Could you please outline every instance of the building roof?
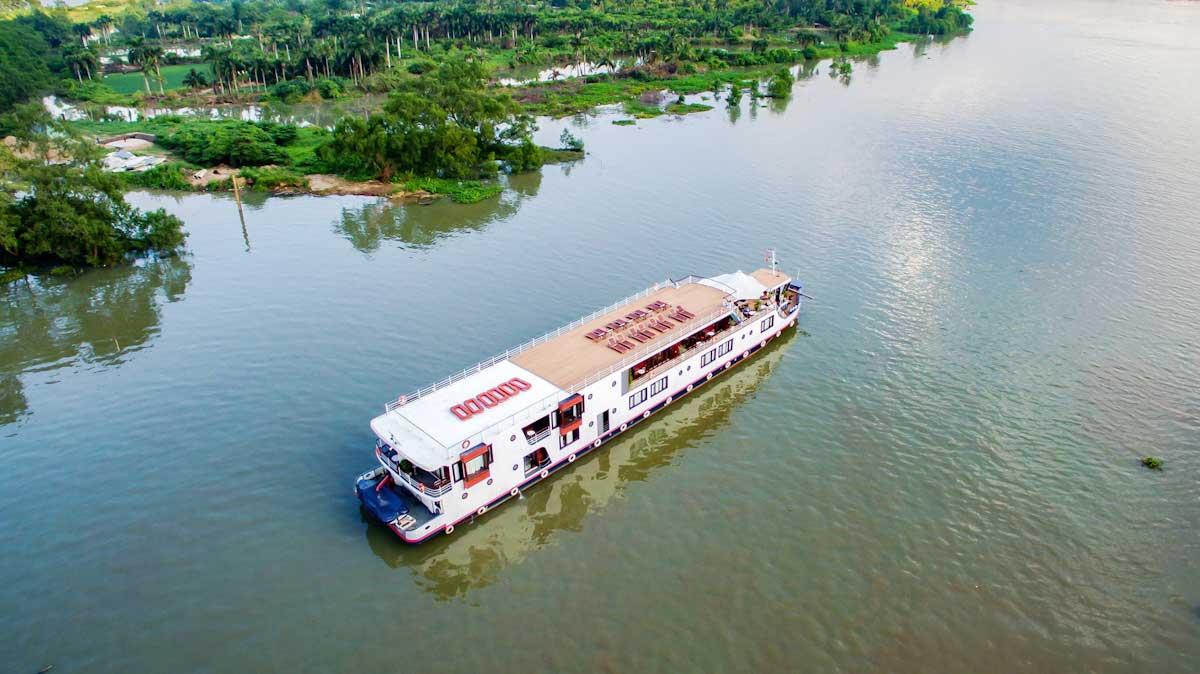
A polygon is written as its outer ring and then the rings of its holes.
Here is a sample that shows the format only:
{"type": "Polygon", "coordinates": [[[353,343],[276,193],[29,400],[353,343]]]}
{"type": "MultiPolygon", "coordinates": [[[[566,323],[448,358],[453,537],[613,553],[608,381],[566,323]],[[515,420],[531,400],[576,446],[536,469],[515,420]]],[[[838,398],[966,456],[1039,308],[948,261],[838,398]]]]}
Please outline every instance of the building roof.
{"type": "Polygon", "coordinates": [[[695,317],[683,323],[672,322],[674,329],[664,334],[654,333],[658,337],[644,344],[637,344],[636,352],[657,343],[663,345],[700,327],[705,318],[722,309],[728,292],[697,282],[687,282],[674,287],[667,286],[616,308],[575,328],[528,349],[512,358],[513,362],[564,389],[574,386],[591,377],[603,373],[630,356],[634,352],[620,353],[607,346],[607,339],[596,342],[589,340],[585,335],[656,301],[661,301],[687,310],[695,317]]]}

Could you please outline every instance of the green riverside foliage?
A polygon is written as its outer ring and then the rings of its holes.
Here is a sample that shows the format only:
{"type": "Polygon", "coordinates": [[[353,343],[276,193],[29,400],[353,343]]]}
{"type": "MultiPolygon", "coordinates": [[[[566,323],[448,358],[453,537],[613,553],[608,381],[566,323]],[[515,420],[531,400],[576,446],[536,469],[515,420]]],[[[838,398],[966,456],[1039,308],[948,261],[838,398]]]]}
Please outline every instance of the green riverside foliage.
{"type": "Polygon", "coordinates": [[[404,182],[404,190],[412,192],[423,190],[431,193],[449,196],[454,202],[467,204],[473,203],[497,196],[503,191],[503,187],[495,183],[486,183],[474,180],[456,180],[436,178],[415,178],[404,182]]]}
{"type": "Polygon", "coordinates": [[[533,119],[520,113],[517,104],[506,94],[486,90],[487,72],[479,62],[462,60],[444,63],[431,73],[402,83],[391,94],[382,112],[365,119],[347,117],[340,120],[334,130],[332,139],[318,150],[318,156],[335,171],[356,177],[376,177],[387,182],[398,174],[466,178],[494,173],[496,160],[507,161],[514,170],[527,170],[541,166],[540,150],[532,142],[533,119]]]}
{"type": "Polygon", "coordinates": [[[71,76],[61,54],[65,45],[78,46],[80,41],[70,33],[70,25],[64,19],[50,16],[40,11],[10,20],[0,21],[0,114],[9,111],[16,104],[37,96],[47,91],[61,78],[71,76]]]}
{"type": "Polygon", "coordinates": [[[182,124],[156,139],[158,143],[176,153],[188,162],[206,167],[224,163],[235,167],[274,164],[286,164],[290,162],[289,154],[280,146],[296,138],[295,126],[237,121],[210,121],[198,120],[182,124]]]}
{"type": "Polygon", "coordinates": [[[1163,466],[1163,461],[1157,457],[1147,456],[1141,459],[1141,464],[1145,467],[1152,470],[1162,470],[1163,466]]]}
{"type": "Polygon", "coordinates": [[[165,163],[154,167],[146,171],[120,174],[129,186],[155,189],[176,190],[190,190],[191,186],[186,176],[184,167],[177,163],[165,163]]]}
{"type": "Polygon", "coordinates": [[[23,113],[20,119],[8,121],[23,142],[16,153],[0,149],[0,179],[5,189],[0,195],[0,264],[7,267],[52,266],[86,267],[117,263],[129,255],[153,251],[170,252],[182,246],[185,236],[179,219],[160,210],[144,213],[128,205],[122,196],[123,182],[117,175],[104,172],[94,160],[94,147],[69,136],[65,128],[35,114],[23,113]]]}
{"type": "Polygon", "coordinates": [[[775,98],[787,98],[790,94],[795,81],[794,77],[789,68],[782,68],[773,75],[769,81],[767,89],[767,96],[775,98]]]}

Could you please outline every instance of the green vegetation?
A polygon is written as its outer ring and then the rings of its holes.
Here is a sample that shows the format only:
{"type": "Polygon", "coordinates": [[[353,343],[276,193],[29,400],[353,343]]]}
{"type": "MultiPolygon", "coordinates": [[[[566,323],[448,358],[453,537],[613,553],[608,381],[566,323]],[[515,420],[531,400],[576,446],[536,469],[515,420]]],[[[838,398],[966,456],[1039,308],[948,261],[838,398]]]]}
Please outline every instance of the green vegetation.
{"type": "Polygon", "coordinates": [[[161,210],[143,213],[125,203],[122,195],[123,183],[118,176],[103,171],[97,164],[95,146],[79,138],[61,123],[51,122],[41,110],[30,105],[4,120],[19,142],[11,149],[0,145],[0,181],[5,189],[0,194],[0,266],[11,268],[64,266],[72,268],[113,264],[133,254],[174,251],[184,244],[183,222],[161,210]]]}
{"type": "Polygon", "coordinates": [[[612,124],[620,126],[632,126],[636,125],[636,120],[632,119],[620,119],[616,120],[612,120],[612,124]]]}
{"type": "Polygon", "coordinates": [[[145,188],[171,190],[190,190],[191,186],[185,174],[185,168],[177,163],[164,163],[143,172],[126,173],[120,174],[129,186],[145,188]]]}
{"type": "Polygon", "coordinates": [[[768,96],[774,98],[787,98],[790,94],[794,84],[795,80],[789,68],[782,68],[774,74],[768,82],[767,91],[768,96]]]}
{"type": "Polygon", "coordinates": [[[455,202],[466,204],[473,203],[497,196],[503,189],[501,185],[494,183],[486,183],[475,180],[457,180],[437,178],[416,178],[405,181],[403,186],[406,191],[413,192],[421,191],[448,196],[455,202]]]}
{"type": "Polygon", "coordinates": [[[486,87],[486,72],[477,61],[454,61],[443,64],[427,75],[401,83],[393,92],[381,112],[364,119],[344,117],[334,129],[332,139],[318,150],[318,155],[334,171],[353,176],[378,178],[386,182],[399,174],[461,178],[472,178],[494,174],[497,160],[505,162],[515,171],[529,170],[541,166],[540,149],[531,142],[532,118],[520,113],[516,104],[507,94],[490,92],[486,87]]]}
{"type": "Polygon", "coordinates": [[[1161,459],[1151,456],[1146,456],[1141,459],[1141,464],[1145,467],[1152,470],[1163,470],[1163,462],[1161,459]]]}
{"type": "MultiPolygon", "coordinates": [[[[192,88],[185,81],[191,71],[196,71],[198,75],[204,79],[205,85],[212,74],[211,68],[206,64],[179,64],[162,66],[160,69],[163,80],[163,90],[168,91],[192,88]]],[[[144,79],[141,73],[117,73],[108,75],[103,78],[102,83],[118,94],[130,95],[143,90],[144,86],[144,79]]]]}
{"type": "Polygon", "coordinates": [[[672,114],[681,115],[711,110],[713,107],[709,105],[694,103],[682,103],[676,102],[666,106],[665,111],[672,114]]]}

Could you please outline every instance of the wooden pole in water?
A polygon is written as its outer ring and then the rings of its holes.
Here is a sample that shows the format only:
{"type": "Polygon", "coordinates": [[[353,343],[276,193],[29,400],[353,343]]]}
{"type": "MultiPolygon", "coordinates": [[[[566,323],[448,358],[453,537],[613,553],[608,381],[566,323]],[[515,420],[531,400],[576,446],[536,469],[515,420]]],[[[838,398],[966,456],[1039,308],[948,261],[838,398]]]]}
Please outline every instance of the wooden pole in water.
{"type": "Polygon", "coordinates": [[[231,178],[240,219],[244,227],[244,215],[241,197],[240,198],[239,176],[236,172],[231,178]]]}

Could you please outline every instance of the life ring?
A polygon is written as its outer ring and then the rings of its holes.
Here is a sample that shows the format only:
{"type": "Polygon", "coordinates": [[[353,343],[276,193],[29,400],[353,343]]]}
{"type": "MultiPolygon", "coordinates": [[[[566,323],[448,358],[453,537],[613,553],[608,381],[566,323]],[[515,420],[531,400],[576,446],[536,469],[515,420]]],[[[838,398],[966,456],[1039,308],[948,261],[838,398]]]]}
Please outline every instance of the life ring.
{"type": "Polygon", "coordinates": [[[648,410],[642,414],[643,419],[647,419],[650,415],[652,413],[648,410]]]}
{"type": "Polygon", "coordinates": [[[531,389],[532,385],[524,380],[519,378],[511,378],[507,383],[511,385],[520,391],[527,391],[531,389]]]}
{"type": "Polygon", "coordinates": [[[624,432],[628,428],[628,424],[622,424],[620,427],[620,431],[624,432]]]}
{"type": "Polygon", "coordinates": [[[515,487],[510,490],[510,495],[511,497],[515,497],[519,495],[519,488],[515,487]]]}
{"type": "Polygon", "coordinates": [[[599,448],[601,446],[602,442],[600,439],[596,439],[593,443],[593,447],[595,448],[599,448]]]}
{"type": "Polygon", "coordinates": [[[568,456],[568,461],[569,463],[573,463],[576,459],[576,454],[573,453],[568,456]]]}
{"type": "Polygon", "coordinates": [[[461,403],[450,408],[450,411],[460,420],[465,420],[472,415],[461,403]]]}
{"type": "Polygon", "coordinates": [[[446,535],[451,535],[454,531],[454,524],[450,524],[445,527],[444,531],[446,535]]]}
{"type": "Polygon", "coordinates": [[[466,440],[462,441],[461,446],[462,448],[466,448],[470,445],[469,440],[466,440]]]}
{"type": "Polygon", "coordinates": [[[540,478],[544,479],[544,478],[548,477],[549,472],[548,469],[543,469],[540,474],[540,478]]]}
{"type": "Polygon", "coordinates": [[[480,506],[477,510],[476,512],[477,516],[481,516],[485,513],[487,512],[487,506],[480,506]]]}

